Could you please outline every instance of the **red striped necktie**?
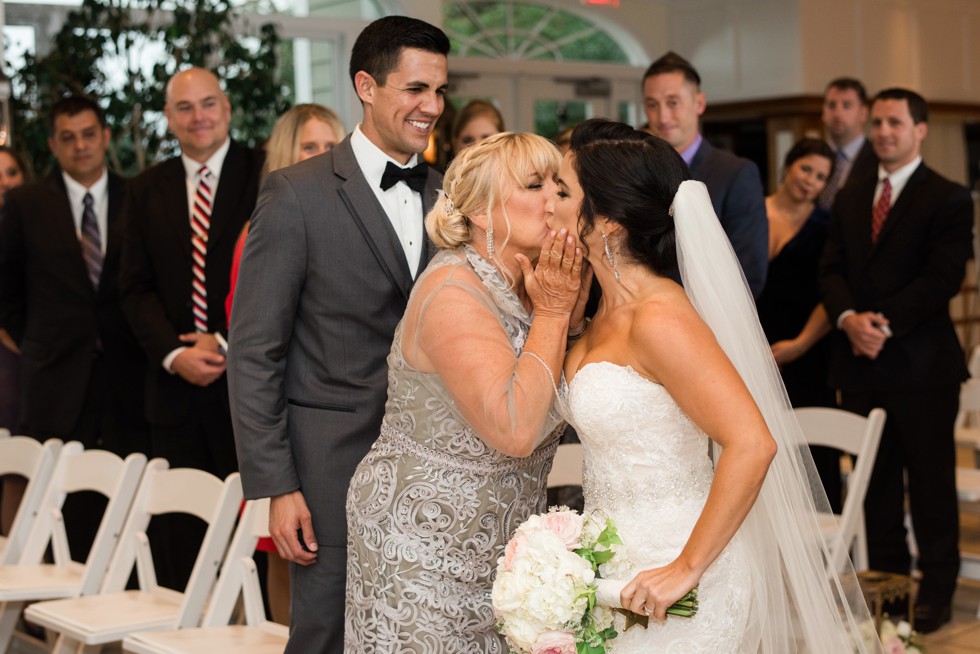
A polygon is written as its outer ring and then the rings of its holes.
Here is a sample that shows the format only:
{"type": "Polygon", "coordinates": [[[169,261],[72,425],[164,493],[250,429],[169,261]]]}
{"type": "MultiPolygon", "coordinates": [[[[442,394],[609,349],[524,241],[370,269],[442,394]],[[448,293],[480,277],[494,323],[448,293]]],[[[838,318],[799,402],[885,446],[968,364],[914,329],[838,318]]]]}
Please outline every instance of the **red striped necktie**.
{"type": "Polygon", "coordinates": [[[199,180],[195,196],[191,215],[192,243],[192,295],[194,327],[197,332],[208,332],[208,312],[206,282],[206,265],[208,237],[213,198],[212,191],[213,176],[207,166],[202,166],[198,174],[199,180]]]}

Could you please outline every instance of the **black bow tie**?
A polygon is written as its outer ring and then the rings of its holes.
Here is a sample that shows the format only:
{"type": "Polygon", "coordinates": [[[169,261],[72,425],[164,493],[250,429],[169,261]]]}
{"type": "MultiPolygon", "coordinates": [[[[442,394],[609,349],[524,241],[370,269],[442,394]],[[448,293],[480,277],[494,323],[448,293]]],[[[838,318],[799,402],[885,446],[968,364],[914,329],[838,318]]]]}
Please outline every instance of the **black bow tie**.
{"type": "Polygon", "coordinates": [[[429,169],[429,165],[424,161],[416,166],[408,168],[402,168],[395,164],[389,161],[382,176],[380,186],[383,191],[386,191],[395,185],[398,181],[403,181],[413,190],[419,193],[423,192],[427,178],[429,169]]]}

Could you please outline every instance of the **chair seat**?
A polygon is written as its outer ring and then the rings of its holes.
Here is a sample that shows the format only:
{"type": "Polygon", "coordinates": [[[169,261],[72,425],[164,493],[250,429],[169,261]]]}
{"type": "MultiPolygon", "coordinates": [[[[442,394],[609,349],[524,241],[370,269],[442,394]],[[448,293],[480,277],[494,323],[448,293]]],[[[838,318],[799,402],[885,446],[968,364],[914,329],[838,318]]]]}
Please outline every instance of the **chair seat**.
{"type": "Polygon", "coordinates": [[[215,652],[228,651],[238,654],[282,654],[288,638],[288,629],[284,626],[273,623],[266,623],[259,627],[233,626],[189,629],[154,632],[140,632],[129,635],[123,642],[123,651],[135,654],[215,654],[215,652]]]}
{"type": "Polygon", "coordinates": [[[956,484],[958,499],[964,502],[980,502],[980,469],[958,467],[956,470],[956,484]]]}
{"type": "Polygon", "coordinates": [[[81,590],[84,567],[77,563],[69,567],[44,564],[36,565],[16,565],[0,567],[0,601],[49,600],[77,596],[81,590]]]}
{"type": "Polygon", "coordinates": [[[152,593],[138,590],[43,602],[30,605],[25,609],[25,617],[35,623],[63,634],[72,639],[88,645],[103,644],[122,640],[127,634],[136,631],[173,628],[178,616],[183,594],[163,588],[158,588],[152,593]]]}

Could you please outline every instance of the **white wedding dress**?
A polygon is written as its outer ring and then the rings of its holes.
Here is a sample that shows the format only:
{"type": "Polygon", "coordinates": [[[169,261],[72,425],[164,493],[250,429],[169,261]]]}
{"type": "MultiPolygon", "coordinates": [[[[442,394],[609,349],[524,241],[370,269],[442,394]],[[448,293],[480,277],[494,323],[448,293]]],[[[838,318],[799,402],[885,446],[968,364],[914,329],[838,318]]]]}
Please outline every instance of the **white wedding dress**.
{"type": "MultiPolygon", "coordinates": [[[[586,515],[595,510],[613,519],[624,544],[616,559],[599,569],[604,577],[628,581],[642,570],[666,565],[676,558],[685,545],[704,505],[714,473],[708,453],[709,439],[676,404],[664,387],[639,375],[633,369],[606,362],[586,364],[574,377],[568,392],[568,411],[585,449],[584,490],[586,515]]],[[[737,536],[702,576],[699,586],[699,613],[693,618],[669,616],[664,624],[651,620],[647,629],[638,626],[623,632],[624,619],[617,618],[620,635],[608,645],[609,654],[698,653],[739,652],[749,611],[750,567],[746,552],[737,536]]]]}

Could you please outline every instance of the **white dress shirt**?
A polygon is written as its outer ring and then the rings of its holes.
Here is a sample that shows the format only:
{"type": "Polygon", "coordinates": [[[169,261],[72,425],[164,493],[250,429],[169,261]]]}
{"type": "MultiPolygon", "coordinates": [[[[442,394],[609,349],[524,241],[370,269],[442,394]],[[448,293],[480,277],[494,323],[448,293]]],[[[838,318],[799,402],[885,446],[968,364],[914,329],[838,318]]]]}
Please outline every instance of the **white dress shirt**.
{"type": "Polygon", "coordinates": [[[418,161],[418,155],[414,155],[405,166],[386,154],[365,136],[358,123],[351,136],[351,146],[356,160],[367,182],[378,199],[394,229],[402,246],[413,278],[417,275],[423,244],[423,207],[421,194],[412,190],[405,182],[400,181],[386,191],[382,190],[380,184],[387,163],[391,162],[403,168],[414,166],[418,161]]]}
{"type": "Polygon", "coordinates": [[[194,202],[200,178],[200,171],[203,166],[207,166],[211,173],[213,181],[211,186],[212,198],[216,195],[224,159],[230,146],[230,138],[227,138],[222,146],[203,164],[182,153],[181,158],[186,176],[188,211],[188,221],[192,215],[194,202]]]}
{"type": "Polygon", "coordinates": [[[87,188],[64,172],[62,172],[77,237],[81,239],[81,227],[84,208],[84,198],[87,193],[91,193],[93,200],[93,205],[100,237],[101,254],[105,255],[107,244],[108,184],[108,174],[104,168],[102,175],[92,186],[87,188]]]}
{"type": "Polygon", "coordinates": [[[911,176],[922,162],[921,156],[917,156],[914,160],[891,173],[888,173],[883,166],[879,165],[878,172],[878,182],[876,188],[872,207],[876,206],[881,195],[885,178],[889,179],[891,187],[891,206],[893,206],[903,190],[911,176]]]}

